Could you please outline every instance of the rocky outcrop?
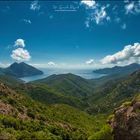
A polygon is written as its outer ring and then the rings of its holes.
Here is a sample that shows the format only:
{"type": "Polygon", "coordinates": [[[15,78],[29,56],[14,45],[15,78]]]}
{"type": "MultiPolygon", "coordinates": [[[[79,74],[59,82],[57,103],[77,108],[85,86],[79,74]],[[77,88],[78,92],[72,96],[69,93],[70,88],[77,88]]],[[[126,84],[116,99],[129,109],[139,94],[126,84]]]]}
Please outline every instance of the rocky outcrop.
{"type": "Polygon", "coordinates": [[[28,120],[30,119],[27,114],[27,110],[25,106],[21,106],[19,107],[21,108],[17,107],[16,101],[18,100],[22,100],[23,99],[24,101],[24,98],[22,97],[23,96],[17,93],[13,90],[4,84],[2,83],[0,83],[0,114],[11,116],[12,116],[16,117],[15,116],[21,120],[28,120]]]}
{"type": "Polygon", "coordinates": [[[140,96],[136,97],[132,102],[126,102],[121,106],[114,111],[114,116],[109,122],[111,125],[113,129],[114,139],[117,140],[140,140],[140,96]]]}

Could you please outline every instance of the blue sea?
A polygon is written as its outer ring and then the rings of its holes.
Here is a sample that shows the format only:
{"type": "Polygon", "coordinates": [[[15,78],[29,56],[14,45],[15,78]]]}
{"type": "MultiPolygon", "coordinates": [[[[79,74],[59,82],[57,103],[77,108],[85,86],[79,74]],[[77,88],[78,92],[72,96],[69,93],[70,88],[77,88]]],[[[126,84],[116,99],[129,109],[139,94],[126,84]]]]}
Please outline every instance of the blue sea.
{"type": "Polygon", "coordinates": [[[64,74],[71,73],[82,77],[86,79],[94,79],[99,78],[105,75],[101,74],[98,74],[93,72],[93,69],[57,69],[59,68],[55,69],[51,68],[53,69],[39,69],[41,70],[45,73],[42,75],[33,76],[29,77],[25,77],[21,78],[22,80],[26,82],[30,82],[36,80],[42,79],[54,74],[64,74]]]}

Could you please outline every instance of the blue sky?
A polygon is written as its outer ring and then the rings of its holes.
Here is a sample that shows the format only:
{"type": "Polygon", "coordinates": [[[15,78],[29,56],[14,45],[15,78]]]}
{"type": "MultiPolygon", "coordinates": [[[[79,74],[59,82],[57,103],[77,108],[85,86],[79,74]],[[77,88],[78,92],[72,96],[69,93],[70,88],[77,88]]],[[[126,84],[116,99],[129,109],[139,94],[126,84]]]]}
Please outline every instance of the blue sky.
{"type": "Polygon", "coordinates": [[[140,43],[140,1],[105,1],[95,1],[91,0],[87,1],[82,0],[82,1],[15,1],[0,1],[0,50],[0,64],[3,65],[9,64],[15,61],[19,62],[24,61],[30,64],[40,67],[81,67],[85,68],[92,67],[99,67],[117,65],[123,65],[135,62],[139,63],[140,46],[139,41],[140,43]]]}

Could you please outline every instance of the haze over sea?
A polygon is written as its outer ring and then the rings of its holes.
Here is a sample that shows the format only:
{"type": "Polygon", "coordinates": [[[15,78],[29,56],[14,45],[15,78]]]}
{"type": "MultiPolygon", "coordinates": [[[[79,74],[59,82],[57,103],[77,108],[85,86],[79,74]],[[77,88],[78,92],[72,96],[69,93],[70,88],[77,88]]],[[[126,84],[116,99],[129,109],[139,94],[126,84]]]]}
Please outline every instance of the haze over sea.
{"type": "Polygon", "coordinates": [[[104,76],[103,74],[98,74],[93,72],[93,69],[68,69],[52,68],[48,68],[44,69],[39,69],[41,70],[45,73],[43,75],[39,75],[35,76],[25,77],[21,78],[23,81],[28,82],[40,79],[42,79],[54,74],[64,74],[71,73],[82,77],[86,79],[94,79],[104,76]]]}

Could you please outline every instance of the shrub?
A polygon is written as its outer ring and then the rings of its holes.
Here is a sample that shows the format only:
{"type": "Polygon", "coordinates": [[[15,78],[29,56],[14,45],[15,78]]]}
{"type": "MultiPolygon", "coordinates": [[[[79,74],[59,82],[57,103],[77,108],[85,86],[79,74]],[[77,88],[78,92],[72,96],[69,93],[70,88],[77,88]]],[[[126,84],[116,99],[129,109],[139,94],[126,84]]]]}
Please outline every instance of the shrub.
{"type": "Polygon", "coordinates": [[[89,137],[89,140],[113,140],[112,130],[110,126],[109,125],[105,125],[101,130],[97,132],[93,135],[89,137]]]}

